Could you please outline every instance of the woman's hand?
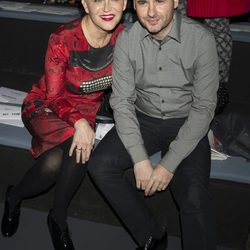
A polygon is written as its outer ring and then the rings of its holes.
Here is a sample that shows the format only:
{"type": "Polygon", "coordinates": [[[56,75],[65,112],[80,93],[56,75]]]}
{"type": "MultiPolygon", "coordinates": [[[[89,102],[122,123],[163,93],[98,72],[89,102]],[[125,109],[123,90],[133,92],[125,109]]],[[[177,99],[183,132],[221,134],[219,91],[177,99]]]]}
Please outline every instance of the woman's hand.
{"type": "Polygon", "coordinates": [[[70,148],[69,152],[69,156],[73,156],[73,151],[76,150],[76,163],[80,163],[81,160],[83,165],[87,160],[88,162],[91,152],[91,151],[95,142],[95,133],[92,128],[89,124],[87,120],[83,119],[79,119],[74,125],[75,131],[73,137],[73,141],[70,148]]]}

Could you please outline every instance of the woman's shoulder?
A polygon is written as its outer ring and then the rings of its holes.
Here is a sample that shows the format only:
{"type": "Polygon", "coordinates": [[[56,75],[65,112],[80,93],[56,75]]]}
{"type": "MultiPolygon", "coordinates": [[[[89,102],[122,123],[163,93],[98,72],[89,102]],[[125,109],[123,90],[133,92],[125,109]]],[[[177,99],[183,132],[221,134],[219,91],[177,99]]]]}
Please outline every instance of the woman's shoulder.
{"type": "Polygon", "coordinates": [[[72,34],[79,33],[81,30],[81,18],[76,19],[68,23],[60,25],[52,34],[52,35],[63,36],[67,36],[72,34]]]}
{"type": "Polygon", "coordinates": [[[83,44],[84,42],[83,35],[81,27],[81,18],[80,18],[67,23],[60,26],[52,33],[51,34],[49,38],[49,43],[52,44],[56,45],[60,44],[60,46],[65,46],[69,48],[74,47],[74,44],[78,46],[79,48],[80,44],[83,44]]]}

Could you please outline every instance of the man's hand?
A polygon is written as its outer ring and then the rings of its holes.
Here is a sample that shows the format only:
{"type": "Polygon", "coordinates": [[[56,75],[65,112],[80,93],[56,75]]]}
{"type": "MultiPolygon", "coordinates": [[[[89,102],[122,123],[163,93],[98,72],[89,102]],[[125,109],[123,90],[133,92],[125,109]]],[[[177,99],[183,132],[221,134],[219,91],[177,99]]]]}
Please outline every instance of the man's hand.
{"type": "Polygon", "coordinates": [[[162,191],[166,189],[171,180],[173,176],[174,175],[165,168],[162,165],[158,164],[155,169],[154,169],[145,189],[145,196],[149,196],[153,195],[156,191],[162,191]]]}
{"type": "Polygon", "coordinates": [[[145,190],[145,188],[147,185],[151,175],[152,175],[153,169],[150,160],[144,160],[140,162],[139,162],[134,165],[134,176],[135,174],[136,185],[137,189],[141,190],[145,190]]]}

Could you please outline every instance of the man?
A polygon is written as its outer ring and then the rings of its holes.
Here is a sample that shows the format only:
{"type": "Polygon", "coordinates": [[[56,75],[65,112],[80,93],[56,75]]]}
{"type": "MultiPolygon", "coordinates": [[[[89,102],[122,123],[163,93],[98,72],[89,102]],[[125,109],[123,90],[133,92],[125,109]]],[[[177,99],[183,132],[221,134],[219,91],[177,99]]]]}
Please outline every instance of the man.
{"type": "Polygon", "coordinates": [[[207,137],[209,126],[213,118],[216,102],[216,94],[218,87],[218,62],[214,38],[210,32],[194,21],[180,15],[175,11],[178,5],[178,0],[135,0],[134,5],[139,21],[121,32],[117,41],[114,55],[113,74],[113,93],[111,97],[111,105],[114,111],[116,127],[112,129],[100,143],[94,152],[89,163],[89,171],[98,186],[122,220],[140,247],[136,249],[159,250],[166,249],[167,241],[166,233],[146,206],[138,190],[143,190],[146,197],[152,195],[158,191],[162,191],[169,187],[179,208],[182,228],[182,242],[185,250],[214,250],[215,246],[214,231],[215,233],[214,219],[210,211],[210,200],[208,188],[210,169],[210,149],[207,137]],[[133,165],[137,190],[132,187],[124,175],[124,171],[133,165]],[[161,150],[162,160],[153,168],[149,156],[161,150]]]}

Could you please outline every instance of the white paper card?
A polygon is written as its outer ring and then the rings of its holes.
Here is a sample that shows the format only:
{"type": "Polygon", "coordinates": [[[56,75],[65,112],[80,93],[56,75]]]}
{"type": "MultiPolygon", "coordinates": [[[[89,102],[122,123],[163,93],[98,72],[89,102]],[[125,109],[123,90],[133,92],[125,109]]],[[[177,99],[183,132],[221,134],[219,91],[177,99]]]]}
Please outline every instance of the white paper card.
{"type": "Polygon", "coordinates": [[[16,106],[12,106],[4,105],[0,104],[0,120],[5,119],[14,119],[21,120],[21,107],[16,106]]]}
{"type": "Polygon", "coordinates": [[[17,104],[21,105],[23,103],[23,99],[26,97],[27,93],[25,92],[13,89],[4,87],[0,87],[0,100],[3,102],[17,104]]]}
{"type": "Polygon", "coordinates": [[[0,119],[0,123],[13,126],[20,127],[24,127],[24,125],[22,121],[22,120],[5,119],[5,121],[3,118],[1,121],[0,119]]]}
{"type": "Polygon", "coordinates": [[[96,133],[96,139],[98,140],[102,140],[103,138],[109,131],[114,125],[113,123],[105,124],[99,123],[97,124],[96,133]]]}

